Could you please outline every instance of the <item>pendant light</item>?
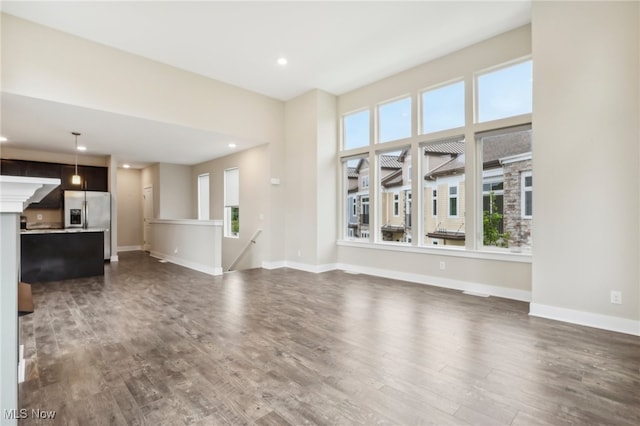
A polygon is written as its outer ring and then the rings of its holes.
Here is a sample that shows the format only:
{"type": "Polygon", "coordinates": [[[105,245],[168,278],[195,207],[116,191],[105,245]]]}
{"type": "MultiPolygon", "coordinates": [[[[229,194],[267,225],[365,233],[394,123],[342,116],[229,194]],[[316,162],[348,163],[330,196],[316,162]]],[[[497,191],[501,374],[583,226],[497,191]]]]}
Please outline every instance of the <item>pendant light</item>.
{"type": "Polygon", "coordinates": [[[81,178],[79,174],[78,173],[78,164],[77,166],[78,160],[77,162],[78,153],[77,155],[78,149],[78,144],[77,139],[81,134],[77,132],[72,132],[72,133],[75,137],[75,172],[73,176],[72,177],[71,183],[74,185],[80,185],[81,183],[81,178]]]}

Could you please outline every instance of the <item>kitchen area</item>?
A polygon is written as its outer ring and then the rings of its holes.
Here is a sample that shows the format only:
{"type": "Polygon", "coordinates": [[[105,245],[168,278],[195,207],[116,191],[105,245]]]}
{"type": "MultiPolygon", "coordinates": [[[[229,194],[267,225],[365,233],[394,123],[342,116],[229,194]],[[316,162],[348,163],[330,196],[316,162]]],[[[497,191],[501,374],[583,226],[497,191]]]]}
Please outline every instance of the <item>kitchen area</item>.
{"type": "Polygon", "coordinates": [[[30,204],[20,216],[20,267],[21,281],[29,283],[55,281],[83,277],[104,275],[104,262],[111,259],[111,195],[108,191],[108,168],[97,166],[76,166],[68,164],[9,159],[2,158],[0,166],[0,174],[6,176],[16,176],[60,179],[60,184],[39,202],[30,204]]]}

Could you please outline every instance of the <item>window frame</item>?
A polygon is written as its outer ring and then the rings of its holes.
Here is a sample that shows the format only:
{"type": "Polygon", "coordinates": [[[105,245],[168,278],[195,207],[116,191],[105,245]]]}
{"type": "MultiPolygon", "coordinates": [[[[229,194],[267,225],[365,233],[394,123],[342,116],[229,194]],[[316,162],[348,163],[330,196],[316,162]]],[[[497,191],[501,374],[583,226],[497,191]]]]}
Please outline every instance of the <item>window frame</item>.
{"type": "Polygon", "coordinates": [[[362,149],[371,145],[372,138],[371,133],[372,114],[370,108],[366,107],[352,111],[342,114],[342,117],[340,121],[341,129],[340,129],[342,137],[341,138],[341,149],[345,151],[357,149],[362,149]],[[359,146],[347,147],[347,131],[346,118],[355,116],[366,112],[368,116],[366,129],[367,137],[367,143],[359,146]]]}
{"type": "Polygon", "coordinates": [[[232,167],[224,170],[224,238],[240,238],[239,224],[240,196],[240,172],[239,167],[232,167]],[[233,231],[233,222],[234,210],[237,211],[238,221],[238,231],[233,231]],[[237,171],[237,187],[229,186],[233,183],[228,180],[233,177],[232,172],[237,171]],[[228,193],[234,191],[237,190],[237,197],[233,197],[234,194],[230,194],[228,193]],[[237,203],[232,202],[236,200],[228,200],[231,198],[237,198],[237,203]]]}
{"type": "Polygon", "coordinates": [[[448,189],[447,193],[448,197],[447,199],[448,201],[447,205],[448,207],[447,216],[450,218],[459,218],[459,183],[454,185],[448,183],[448,189]],[[455,214],[451,214],[451,208],[452,204],[451,204],[454,199],[455,201],[455,214]],[[451,189],[455,189],[455,194],[452,194],[451,189]]]}
{"type": "Polygon", "coordinates": [[[533,218],[533,182],[532,169],[527,171],[522,171],[520,176],[521,182],[521,218],[523,219],[532,220],[533,218]],[[526,203],[527,205],[526,194],[527,192],[531,193],[531,214],[529,215],[526,214],[526,203]],[[526,186],[526,180],[527,176],[531,178],[531,185],[526,186]]]}
{"type": "Polygon", "coordinates": [[[478,125],[512,119],[515,117],[524,116],[531,116],[533,109],[533,103],[531,106],[531,111],[527,112],[521,113],[484,120],[480,120],[480,104],[481,100],[480,91],[480,77],[494,73],[529,62],[533,65],[533,60],[530,54],[524,57],[515,59],[511,61],[505,62],[492,67],[487,68],[475,72],[473,76],[473,97],[474,101],[473,106],[473,120],[474,124],[478,125]]]}
{"type": "Polygon", "coordinates": [[[393,216],[395,217],[399,217],[400,215],[400,195],[398,192],[394,192],[393,195],[393,216]]]}
{"type": "Polygon", "coordinates": [[[407,139],[413,136],[414,126],[414,122],[413,118],[414,112],[414,101],[411,94],[406,94],[378,103],[375,109],[376,113],[374,118],[375,138],[375,144],[387,144],[407,139]],[[409,101],[409,134],[410,135],[394,139],[384,140],[381,139],[382,130],[381,109],[385,106],[400,102],[405,100],[409,101]]]}
{"type": "Polygon", "coordinates": [[[421,90],[418,94],[419,109],[418,118],[418,135],[426,135],[435,134],[446,131],[454,131],[465,127],[467,120],[466,114],[467,106],[466,92],[467,86],[465,79],[459,76],[458,78],[437,84],[438,85],[431,86],[421,90]],[[425,131],[425,108],[424,95],[430,92],[433,92],[447,87],[456,85],[462,83],[463,91],[463,122],[461,126],[442,128],[431,131],[425,131]]]}
{"type": "Polygon", "coordinates": [[[437,196],[438,198],[438,190],[437,186],[432,186],[434,187],[427,187],[431,189],[431,201],[432,213],[432,217],[437,217],[438,201],[437,196]]]}
{"type": "Polygon", "coordinates": [[[197,180],[197,208],[198,220],[210,220],[210,173],[203,173],[198,175],[197,180]],[[203,188],[203,180],[206,176],[206,188],[203,188]]]}

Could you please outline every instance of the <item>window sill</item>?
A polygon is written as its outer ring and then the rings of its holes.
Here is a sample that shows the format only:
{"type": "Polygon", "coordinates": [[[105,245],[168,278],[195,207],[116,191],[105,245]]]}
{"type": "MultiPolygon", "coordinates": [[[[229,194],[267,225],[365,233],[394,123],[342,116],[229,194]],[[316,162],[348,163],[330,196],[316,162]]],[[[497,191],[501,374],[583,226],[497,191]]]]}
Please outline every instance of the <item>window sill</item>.
{"type": "Polygon", "coordinates": [[[449,248],[445,247],[435,248],[420,246],[415,246],[399,243],[379,243],[363,242],[344,240],[339,240],[335,243],[339,246],[378,250],[424,254],[442,256],[446,256],[502,261],[522,263],[532,263],[532,254],[528,253],[517,253],[513,252],[469,250],[462,248],[449,248]]]}

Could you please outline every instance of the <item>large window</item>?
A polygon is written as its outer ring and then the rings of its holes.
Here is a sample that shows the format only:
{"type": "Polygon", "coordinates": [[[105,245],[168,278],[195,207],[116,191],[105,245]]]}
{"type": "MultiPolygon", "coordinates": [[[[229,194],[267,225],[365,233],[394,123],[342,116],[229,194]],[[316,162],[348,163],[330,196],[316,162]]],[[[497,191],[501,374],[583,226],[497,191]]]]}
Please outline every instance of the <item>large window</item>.
{"type": "Polygon", "coordinates": [[[484,122],[524,114],[532,113],[532,60],[521,63],[479,75],[477,79],[477,97],[478,101],[477,122],[484,122]]]}
{"type": "Polygon", "coordinates": [[[482,198],[483,202],[482,211],[483,246],[508,248],[512,250],[522,251],[531,249],[531,231],[532,195],[532,143],[531,130],[520,129],[513,131],[506,131],[479,137],[480,151],[482,162],[482,198]]]}
{"type": "Polygon", "coordinates": [[[378,127],[379,133],[378,142],[380,143],[407,138],[412,135],[411,126],[411,98],[407,97],[399,100],[382,104],[378,108],[378,127]]]}
{"type": "Polygon", "coordinates": [[[239,168],[224,170],[224,186],[225,190],[224,195],[224,233],[225,237],[230,237],[235,238],[239,237],[240,223],[240,215],[239,211],[240,207],[239,180],[239,168]]]}
{"type": "Polygon", "coordinates": [[[464,126],[465,122],[464,81],[461,81],[456,83],[429,90],[422,93],[422,121],[421,128],[423,134],[444,130],[456,128],[464,126]]]}
{"type": "Polygon", "coordinates": [[[344,234],[346,238],[353,239],[368,239],[369,233],[369,187],[368,183],[369,169],[368,161],[366,157],[358,157],[343,160],[344,189],[346,193],[346,212],[345,229],[344,234]]]}
{"type": "Polygon", "coordinates": [[[210,209],[210,176],[207,172],[207,174],[202,174],[198,176],[198,220],[209,220],[210,218],[209,207],[210,209]]]}
{"type": "Polygon", "coordinates": [[[433,75],[414,76],[416,81],[423,78],[427,83],[388,101],[388,90],[382,99],[373,99],[358,112],[345,115],[341,159],[344,165],[345,184],[342,199],[344,223],[343,238],[364,240],[373,243],[409,244],[419,247],[441,247],[494,252],[530,252],[533,215],[533,165],[531,156],[532,60],[519,60],[483,69],[463,68],[439,82],[430,81],[433,75]],[[351,142],[357,139],[352,134],[357,122],[366,136],[359,145],[351,142]],[[418,203],[412,213],[412,200],[418,203]],[[368,134],[368,128],[374,129],[375,134],[368,134]]]}
{"type": "Polygon", "coordinates": [[[345,150],[361,147],[369,145],[370,141],[369,111],[367,110],[362,111],[350,114],[344,116],[343,121],[343,146],[345,150]]]}

